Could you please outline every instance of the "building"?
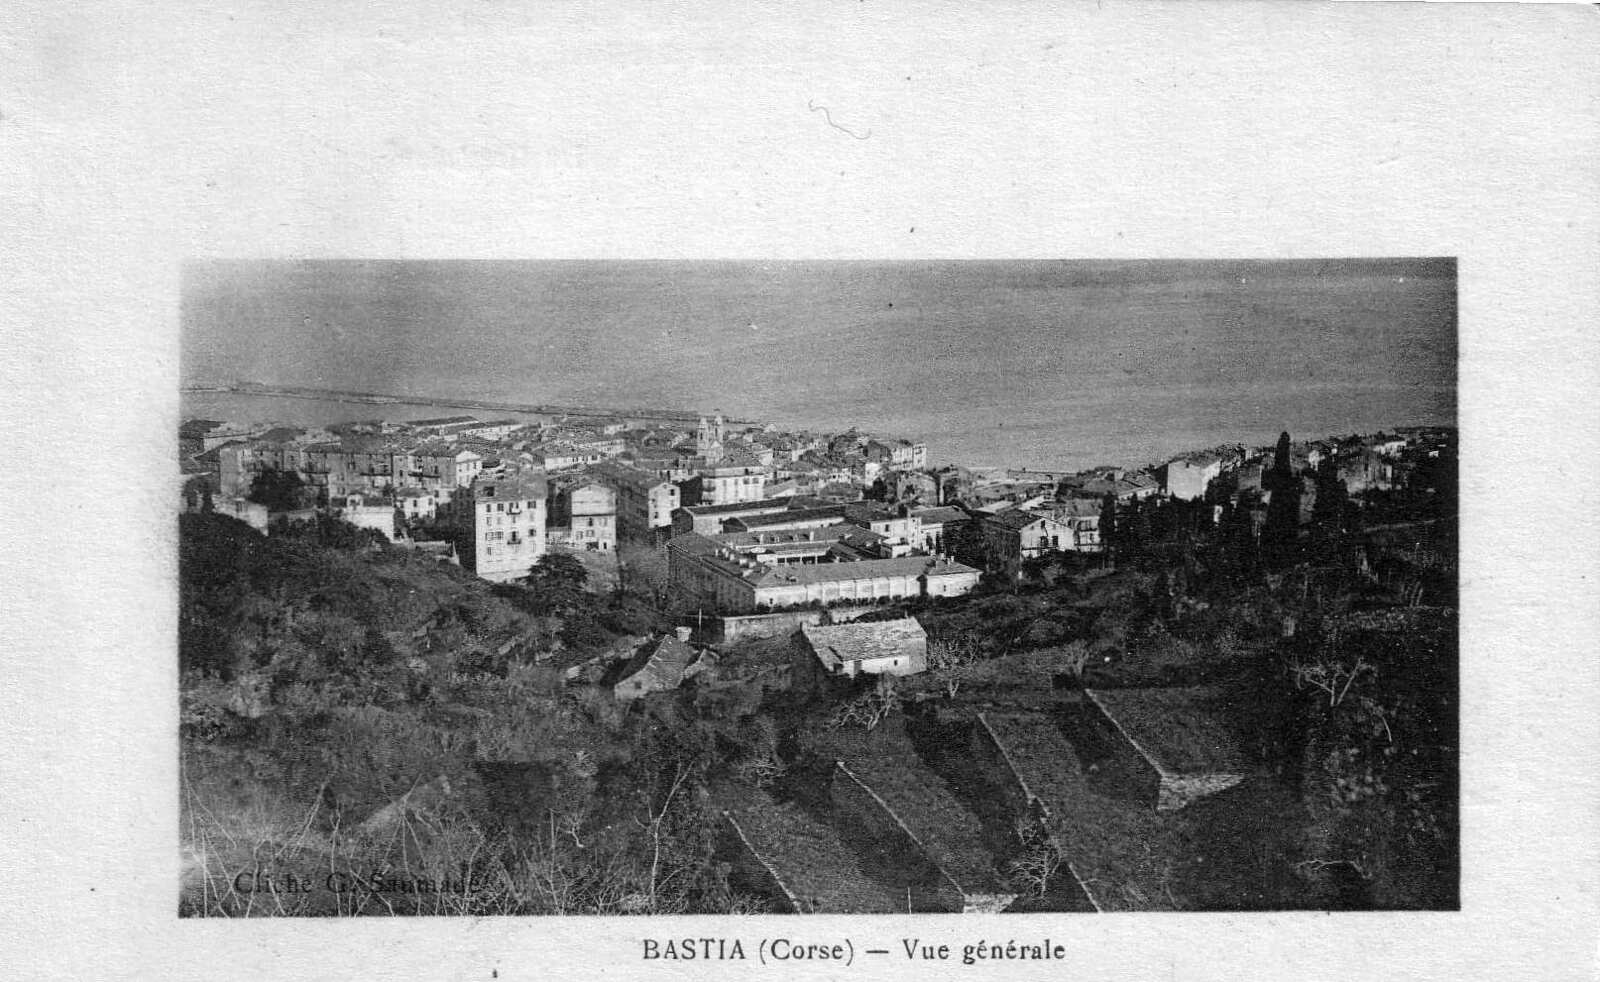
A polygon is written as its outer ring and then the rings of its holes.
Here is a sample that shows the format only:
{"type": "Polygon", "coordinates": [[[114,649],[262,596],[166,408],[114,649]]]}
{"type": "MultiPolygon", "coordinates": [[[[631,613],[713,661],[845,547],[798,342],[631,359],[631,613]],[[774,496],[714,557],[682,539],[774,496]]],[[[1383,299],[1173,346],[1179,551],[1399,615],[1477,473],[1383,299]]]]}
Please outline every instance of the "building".
{"type": "Polygon", "coordinates": [[[726,427],[723,417],[719,413],[710,424],[704,416],[699,419],[695,442],[695,456],[710,464],[714,464],[722,458],[726,436],[726,427]]]}
{"type": "Polygon", "coordinates": [[[1070,530],[1070,538],[1062,537],[1062,551],[1100,552],[1103,548],[1100,536],[1101,503],[1090,499],[1075,498],[1059,502],[1051,509],[1052,516],[1070,530]]]}
{"type": "Polygon", "coordinates": [[[902,439],[896,440],[868,439],[864,448],[866,459],[895,470],[920,469],[927,467],[927,445],[902,439]]]}
{"type": "Polygon", "coordinates": [[[408,424],[411,431],[418,434],[440,437],[456,435],[485,425],[471,415],[457,415],[446,417],[415,420],[408,424]]]}
{"type": "Polygon", "coordinates": [[[876,502],[861,501],[844,504],[844,516],[847,521],[883,536],[888,542],[903,545],[908,549],[917,544],[920,538],[920,523],[907,507],[893,507],[876,502]]]}
{"type": "Polygon", "coordinates": [[[698,469],[696,474],[688,483],[694,486],[685,490],[685,497],[706,505],[719,505],[764,500],[764,490],[768,477],[768,472],[752,459],[743,464],[707,466],[698,469]]]}
{"type": "Polygon", "coordinates": [[[396,507],[387,497],[371,493],[351,493],[343,496],[339,501],[340,517],[345,521],[359,528],[375,530],[381,533],[390,541],[396,541],[399,537],[396,525],[396,507]]]}
{"type": "Polygon", "coordinates": [[[213,506],[215,513],[229,516],[247,524],[259,532],[266,533],[269,528],[269,514],[267,506],[239,497],[219,497],[214,499],[213,506]]]}
{"type": "Polygon", "coordinates": [[[786,499],[768,501],[744,502],[727,505],[685,505],[672,512],[672,536],[693,532],[703,535],[721,534],[725,522],[737,518],[746,518],[759,515],[775,515],[791,510],[786,499]]]}
{"type": "Polygon", "coordinates": [[[731,546],[708,540],[684,544],[680,550],[673,550],[676,540],[669,544],[669,567],[674,585],[686,599],[730,614],[749,613],[772,608],[884,602],[914,597],[958,596],[969,592],[979,583],[980,571],[953,561],[919,556],[839,562],[801,563],[768,563],[731,546]]]}
{"type": "Polygon", "coordinates": [[[356,435],[336,441],[266,441],[220,448],[218,455],[223,492],[230,495],[247,495],[257,476],[267,470],[295,473],[303,483],[331,501],[347,494],[382,491],[401,486],[417,486],[434,494],[439,504],[450,500],[456,490],[469,484],[484,468],[483,454],[439,442],[416,444],[394,443],[384,438],[356,435]]]}
{"type": "Polygon", "coordinates": [[[794,676],[797,688],[813,690],[829,678],[854,678],[862,674],[900,676],[917,674],[927,670],[927,635],[915,617],[906,617],[898,620],[860,624],[853,623],[823,626],[802,625],[795,636],[794,676]]]}
{"type": "Polygon", "coordinates": [[[486,580],[503,582],[527,576],[533,566],[546,553],[547,487],[544,472],[531,468],[507,469],[497,473],[479,475],[460,495],[457,504],[457,552],[463,567],[486,580]]]}
{"type": "Polygon", "coordinates": [[[394,493],[395,507],[408,521],[430,521],[436,517],[439,499],[435,493],[424,488],[416,486],[397,488],[394,493]]]}
{"type": "Polygon", "coordinates": [[[1174,497],[1188,500],[1203,499],[1212,480],[1220,476],[1223,469],[1223,460],[1221,456],[1210,452],[1187,455],[1170,461],[1166,469],[1166,491],[1174,497]]]}
{"type": "Polygon", "coordinates": [[[628,702],[654,692],[675,690],[687,679],[706,671],[712,664],[710,654],[696,651],[689,643],[691,627],[677,627],[674,635],[669,635],[647,644],[622,667],[619,678],[610,685],[617,701],[628,702]]]}
{"type": "Polygon", "coordinates": [[[1024,560],[1038,557],[1046,553],[1072,547],[1073,531],[1067,524],[1047,515],[1016,509],[1008,509],[983,518],[981,527],[987,560],[991,568],[1000,569],[1014,576],[1024,560]]]}
{"type": "Polygon", "coordinates": [[[579,479],[557,481],[550,497],[549,526],[570,530],[563,536],[572,548],[588,551],[615,551],[617,544],[617,491],[597,479],[579,479]]]}
{"type": "Polygon", "coordinates": [[[959,527],[965,527],[972,519],[965,511],[954,507],[934,507],[915,510],[912,514],[917,523],[917,548],[926,554],[940,556],[950,556],[954,554],[953,532],[959,527]]]}
{"type": "Polygon", "coordinates": [[[474,437],[490,441],[497,441],[505,438],[510,434],[526,425],[518,421],[509,419],[502,419],[468,426],[457,431],[458,435],[474,437]]]}
{"type": "Polygon", "coordinates": [[[824,528],[835,525],[845,520],[845,505],[832,505],[813,508],[789,508],[768,513],[732,515],[723,519],[719,531],[728,532],[774,532],[824,528]]]}
{"type": "Polygon", "coordinates": [[[606,453],[567,441],[548,442],[534,449],[544,471],[551,472],[573,469],[598,463],[606,459],[606,453]]]}
{"type": "Polygon", "coordinates": [[[652,473],[614,461],[604,461],[591,469],[590,473],[613,488],[616,493],[617,536],[620,541],[633,541],[655,546],[662,544],[672,533],[673,513],[681,506],[680,489],[669,480],[652,473]]]}

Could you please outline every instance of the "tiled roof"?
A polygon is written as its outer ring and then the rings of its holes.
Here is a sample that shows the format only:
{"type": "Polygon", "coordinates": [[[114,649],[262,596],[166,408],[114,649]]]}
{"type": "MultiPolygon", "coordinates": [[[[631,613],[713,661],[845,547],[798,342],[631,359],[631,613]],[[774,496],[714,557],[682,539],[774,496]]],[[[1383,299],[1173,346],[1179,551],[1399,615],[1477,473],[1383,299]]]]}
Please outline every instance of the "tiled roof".
{"type": "Polygon", "coordinates": [[[910,556],[896,558],[839,563],[825,563],[813,565],[790,565],[774,568],[759,566],[750,572],[759,573],[753,580],[758,586],[775,586],[795,584],[808,585],[883,577],[928,575],[933,576],[957,575],[967,573],[977,574],[977,570],[959,563],[938,561],[927,556],[910,556]]]}
{"type": "Polygon", "coordinates": [[[684,506],[682,510],[696,516],[702,517],[716,515],[760,514],[785,511],[789,508],[786,503],[771,501],[750,501],[711,505],[698,505],[684,506]]]}
{"type": "Polygon", "coordinates": [[[802,634],[818,658],[831,669],[847,661],[926,655],[926,632],[915,618],[907,617],[896,621],[819,626],[801,625],[802,634]]]}
{"type": "Polygon", "coordinates": [[[990,516],[988,520],[992,523],[1017,532],[1044,519],[1042,516],[1018,509],[1009,509],[990,516]]]}
{"type": "Polygon", "coordinates": [[[493,497],[497,499],[545,499],[548,493],[545,475],[540,471],[530,470],[514,470],[507,473],[478,477],[471,486],[478,497],[493,497]],[[485,493],[486,489],[493,489],[492,496],[485,493]]]}
{"type": "Polygon", "coordinates": [[[689,644],[681,640],[675,635],[668,635],[653,644],[646,646],[629,664],[622,677],[622,681],[638,678],[647,689],[656,691],[676,688],[681,684],[684,674],[696,659],[697,654],[689,644]]]}
{"type": "Polygon", "coordinates": [[[967,513],[957,508],[945,506],[916,510],[912,513],[924,526],[954,523],[967,521],[971,518],[967,513]]]}
{"type": "MultiPolygon", "coordinates": [[[[739,517],[739,522],[745,531],[757,531],[768,527],[841,518],[844,514],[842,506],[829,506],[820,508],[802,509],[787,509],[765,512],[739,517]]],[[[696,514],[708,514],[706,512],[696,509],[696,514]]]]}
{"type": "Polygon", "coordinates": [[[1060,502],[1053,509],[1057,518],[1076,517],[1098,517],[1102,507],[1102,503],[1093,499],[1075,498],[1060,502]]]}

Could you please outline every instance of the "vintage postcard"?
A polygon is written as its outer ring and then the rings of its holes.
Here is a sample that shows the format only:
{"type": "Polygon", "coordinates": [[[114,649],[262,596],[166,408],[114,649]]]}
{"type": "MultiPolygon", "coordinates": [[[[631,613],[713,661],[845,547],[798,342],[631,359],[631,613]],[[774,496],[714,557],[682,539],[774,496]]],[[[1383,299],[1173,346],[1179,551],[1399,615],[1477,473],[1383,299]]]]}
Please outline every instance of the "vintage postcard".
{"type": "Polygon", "coordinates": [[[1230,3],[692,5],[393,3],[379,9],[237,1],[197,5],[21,5],[0,19],[0,194],[8,219],[4,391],[18,474],[4,510],[13,569],[0,714],[8,805],[3,962],[25,977],[567,978],[992,976],[1109,979],[1593,977],[1596,903],[1595,544],[1594,312],[1600,304],[1600,87],[1593,8],[1527,5],[1230,3]]]}
{"type": "Polygon", "coordinates": [[[184,270],[179,625],[184,917],[1448,909],[1459,906],[1457,267],[1451,258],[1323,261],[565,262],[251,261],[191,264],[184,270]]]}

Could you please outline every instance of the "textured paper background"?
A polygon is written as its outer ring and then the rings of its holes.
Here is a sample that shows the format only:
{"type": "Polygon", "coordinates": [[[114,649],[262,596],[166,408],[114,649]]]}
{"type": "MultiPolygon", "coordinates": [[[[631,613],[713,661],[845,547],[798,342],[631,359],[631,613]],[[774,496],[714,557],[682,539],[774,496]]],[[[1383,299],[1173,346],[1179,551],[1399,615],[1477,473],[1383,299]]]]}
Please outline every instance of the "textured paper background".
{"type": "MultiPolygon", "coordinates": [[[[640,963],[638,938],[706,934],[871,940],[1061,938],[1074,954],[1057,978],[1591,978],[1596,971],[1596,388],[1598,19],[1592,7],[1409,4],[957,5],[863,3],[549,6],[490,2],[61,4],[13,0],[0,14],[0,324],[4,324],[4,558],[0,885],[0,971],[20,977],[369,978],[721,977],[782,970],[745,963],[640,963]],[[175,458],[178,265],[185,257],[1301,257],[1439,254],[1460,257],[1463,550],[1463,913],[1402,915],[1264,914],[1009,918],[206,923],[176,920],[175,458]]],[[[918,976],[979,973],[892,962],[876,969],[918,976]]]]}

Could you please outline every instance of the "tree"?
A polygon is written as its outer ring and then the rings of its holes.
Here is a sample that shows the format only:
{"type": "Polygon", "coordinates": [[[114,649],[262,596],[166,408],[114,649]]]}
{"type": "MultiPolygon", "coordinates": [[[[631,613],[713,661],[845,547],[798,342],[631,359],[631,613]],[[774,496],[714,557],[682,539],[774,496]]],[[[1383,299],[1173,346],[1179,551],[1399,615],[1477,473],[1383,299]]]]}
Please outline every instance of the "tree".
{"type": "Polygon", "coordinates": [[[1316,559],[1330,561],[1337,558],[1348,524],[1350,508],[1348,490],[1338,475],[1337,467],[1331,459],[1324,459],[1316,471],[1315,496],[1312,507],[1312,537],[1311,550],[1316,559]]]}
{"type": "Polygon", "coordinates": [[[1117,515],[1116,498],[1108,491],[1103,498],[1101,504],[1099,523],[1099,536],[1104,560],[1108,565],[1114,562],[1117,547],[1120,541],[1117,528],[1117,515]]]}
{"type": "Polygon", "coordinates": [[[936,639],[928,644],[928,663],[930,671],[948,697],[953,698],[965,681],[971,667],[978,659],[978,644],[971,634],[936,639]]]}
{"type": "Polygon", "coordinates": [[[1271,493],[1263,535],[1262,547],[1264,555],[1270,565],[1277,568],[1293,565],[1298,559],[1299,548],[1298,537],[1300,501],[1300,485],[1298,476],[1294,472],[1290,455],[1290,435],[1283,431],[1278,441],[1272,467],[1263,475],[1263,486],[1271,493]]]}
{"type": "Polygon", "coordinates": [[[635,545],[621,547],[618,553],[619,591],[645,596],[658,604],[664,603],[669,590],[670,581],[667,561],[664,550],[635,545]]]}
{"type": "Polygon", "coordinates": [[[273,469],[266,469],[259,472],[253,480],[247,497],[250,501],[266,505],[270,511],[292,511],[300,509],[303,503],[304,482],[296,472],[273,469]]]}
{"type": "Polygon", "coordinates": [[[1039,897],[1048,893],[1052,881],[1064,859],[1046,823],[1036,815],[1016,820],[1014,827],[1017,856],[1007,866],[1014,885],[1030,896],[1039,897]]]}
{"type": "Polygon", "coordinates": [[[537,606],[543,608],[542,612],[573,607],[581,603],[581,595],[588,581],[588,572],[580,561],[569,555],[550,553],[542,557],[531,569],[526,581],[535,596],[537,606]]]}
{"type": "Polygon", "coordinates": [[[879,675],[872,687],[839,708],[828,721],[830,728],[837,729],[851,725],[858,725],[871,732],[901,705],[901,699],[891,676],[879,675]]]}

